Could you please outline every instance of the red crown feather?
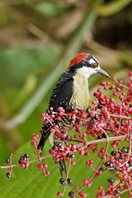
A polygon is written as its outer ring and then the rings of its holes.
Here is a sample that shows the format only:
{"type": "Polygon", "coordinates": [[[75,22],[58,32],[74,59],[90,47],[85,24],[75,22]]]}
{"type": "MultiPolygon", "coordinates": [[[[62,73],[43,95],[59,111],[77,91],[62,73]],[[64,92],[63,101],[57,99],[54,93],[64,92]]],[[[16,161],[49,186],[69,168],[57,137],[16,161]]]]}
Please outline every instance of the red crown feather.
{"type": "Polygon", "coordinates": [[[82,53],[84,52],[76,54],[72,60],[70,62],[68,66],[68,68],[69,68],[78,63],[87,59],[88,59],[89,54],[87,53],[82,53]]]}

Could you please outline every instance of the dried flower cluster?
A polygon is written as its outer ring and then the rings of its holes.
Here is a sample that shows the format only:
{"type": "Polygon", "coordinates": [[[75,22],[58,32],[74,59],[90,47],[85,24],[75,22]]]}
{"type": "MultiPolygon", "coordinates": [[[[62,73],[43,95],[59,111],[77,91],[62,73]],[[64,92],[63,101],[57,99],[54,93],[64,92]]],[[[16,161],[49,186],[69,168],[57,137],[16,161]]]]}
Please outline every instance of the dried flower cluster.
{"type": "MultiPolygon", "coordinates": [[[[128,193],[129,197],[132,197],[132,147],[132,71],[129,74],[129,81],[126,85],[121,81],[114,79],[111,83],[107,82],[102,82],[100,87],[94,93],[95,99],[86,111],[75,109],[67,113],[61,106],[58,110],[58,112],[54,112],[52,107],[49,112],[41,114],[41,119],[44,123],[48,123],[51,125],[50,132],[55,134],[58,140],[56,144],[50,149],[47,157],[53,157],[55,162],[57,163],[64,158],[67,166],[67,173],[64,178],[60,178],[59,182],[63,185],[62,191],[57,192],[57,196],[60,197],[65,196],[66,185],[71,185],[71,190],[68,194],[69,197],[74,198],[78,197],[83,198],[87,197],[85,192],[90,191],[90,187],[94,186],[94,182],[97,177],[103,177],[104,172],[113,172],[113,177],[107,177],[108,186],[104,190],[104,186],[98,185],[98,191],[96,195],[97,198],[114,197],[120,198],[124,191],[128,193]],[[69,174],[71,166],[76,166],[76,164],[80,158],[85,158],[85,167],[91,170],[92,175],[84,178],[81,186],[75,186],[70,177],[69,179],[69,174]],[[70,122],[70,130],[61,130],[60,123],[64,118],[70,122]],[[95,163],[90,156],[92,152],[97,154],[97,158],[99,159],[99,164],[95,166],[95,163]]],[[[36,148],[34,152],[39,162],[37,166],[40,171],[46,176],[50,175],[47,164],[42,161],[46,156],[42,156],[41,150],[37,149],[39,138],[39,134],[33,134],[31,145],[36,148]]],[[[28,155],[24,154],[19,160],[19,167],[27,168],[31,162],[28,155]]],[[[8,174],[11,176],[12,169],[15,165],[10,164],[8,174]]],[[[11,163],[11,158],[8,163],[11,163]]]]}

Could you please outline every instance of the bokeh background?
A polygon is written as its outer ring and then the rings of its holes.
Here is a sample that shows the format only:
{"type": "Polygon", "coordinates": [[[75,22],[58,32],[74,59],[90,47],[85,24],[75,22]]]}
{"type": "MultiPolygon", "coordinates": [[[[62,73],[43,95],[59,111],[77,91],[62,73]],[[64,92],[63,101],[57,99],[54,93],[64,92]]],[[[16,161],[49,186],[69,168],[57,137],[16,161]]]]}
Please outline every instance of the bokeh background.
{"type": "MultiPolygon", "coordinates": [[[[65,70],[68,63],[73,56],[78,52],[84,51],[93,54],[98,60],[101,66],[111,75],[115,76],[119,79],[126,81],[128,72],[132,70],[132,0],[101,0],[99,1],[85,0],[13,0],[0,0],[0,164],[4,163],[8,155],[14,152],[27,142],[30,142],[31,134],[38,132],[42,124],[39,117],[42,112],[46,110],[50,94],[56,81],[61,73],[65,70]]],[[[91,78],[90,83],[91,93],[97,88],[99,83],[102,79],[101,76],[91,78]]]]}

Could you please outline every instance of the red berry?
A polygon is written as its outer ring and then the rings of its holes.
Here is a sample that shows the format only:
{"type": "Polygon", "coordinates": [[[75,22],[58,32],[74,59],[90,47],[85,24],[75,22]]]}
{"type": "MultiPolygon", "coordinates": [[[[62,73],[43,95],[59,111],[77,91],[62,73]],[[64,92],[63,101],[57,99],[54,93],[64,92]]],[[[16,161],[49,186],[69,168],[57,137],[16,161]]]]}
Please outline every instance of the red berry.
{"type": "Polygon", "coordinates": [[[57,192],[57,196],[60,197],[62,197],[63,193],[62,195],[62,192],[58,191],[60,192],[57,192]]]}

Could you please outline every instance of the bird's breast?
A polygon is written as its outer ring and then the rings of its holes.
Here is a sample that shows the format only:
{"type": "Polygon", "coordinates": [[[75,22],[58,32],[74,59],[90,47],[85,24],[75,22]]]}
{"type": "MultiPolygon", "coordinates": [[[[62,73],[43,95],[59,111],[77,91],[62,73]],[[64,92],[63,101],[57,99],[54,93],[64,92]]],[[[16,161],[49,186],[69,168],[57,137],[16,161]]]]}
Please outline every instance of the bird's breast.
{"type": "Polygon", "coordinates": [[[84,110],[88,108],[89,100],[89,96],[88,83],[87,79],[79,75],[75,75],[77,76],[74,76],[73,87],[73,94],[71,100],[70,99],[70,104],[77,108],[81,109],[85,109],[84,110]]]}

